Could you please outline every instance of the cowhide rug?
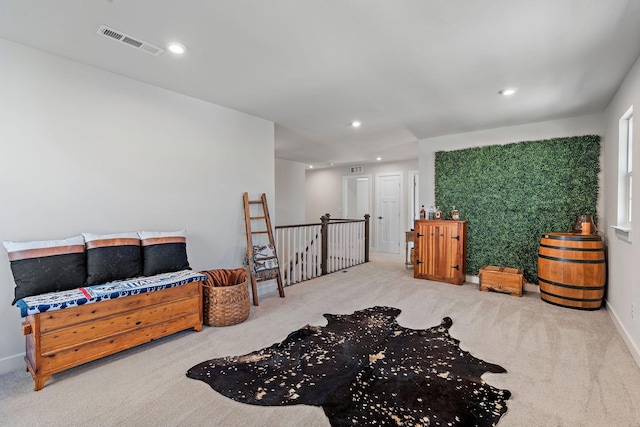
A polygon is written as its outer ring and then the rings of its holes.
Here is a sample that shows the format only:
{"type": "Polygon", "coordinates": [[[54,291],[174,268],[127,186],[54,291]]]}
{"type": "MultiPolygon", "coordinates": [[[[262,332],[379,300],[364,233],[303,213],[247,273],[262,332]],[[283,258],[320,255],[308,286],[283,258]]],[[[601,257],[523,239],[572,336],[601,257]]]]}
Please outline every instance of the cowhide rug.
{"type": "Polygon", "coordinates": [[[192,367],[187,373],[188,377],[204,381],[221,394],[239,402],[268,406],[304,404],[322,407],[332,426],[494,426],[507,410],[506,402],[511,396],[510,391],[493,388],[479,377],[486,372],[502,373],[507,371],[500,366],[485,362],[460,349],[458,341],[448,334],[453,321],[446,316],[440,325],[423,330],[415,330],[402,327],[396,321],[400,309],[388,307],[373,307],[347,315],[325,314],[328,326],[306,326],[292,333],[282,342],[250,354],[209,360],[192,367]]]}

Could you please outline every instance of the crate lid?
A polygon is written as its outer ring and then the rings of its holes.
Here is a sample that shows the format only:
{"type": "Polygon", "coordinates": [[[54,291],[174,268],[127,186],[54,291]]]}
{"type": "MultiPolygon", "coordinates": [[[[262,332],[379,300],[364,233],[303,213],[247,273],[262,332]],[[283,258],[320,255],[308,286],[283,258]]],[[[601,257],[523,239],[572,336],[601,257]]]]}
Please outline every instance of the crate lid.
{"type": "Polygon", "coordinates": [[[510,274],[523,274],[523,270],[515,268],[498,266],[484,266],[480,268],[480,273],[485,272],[499,273],[510,274]]]}

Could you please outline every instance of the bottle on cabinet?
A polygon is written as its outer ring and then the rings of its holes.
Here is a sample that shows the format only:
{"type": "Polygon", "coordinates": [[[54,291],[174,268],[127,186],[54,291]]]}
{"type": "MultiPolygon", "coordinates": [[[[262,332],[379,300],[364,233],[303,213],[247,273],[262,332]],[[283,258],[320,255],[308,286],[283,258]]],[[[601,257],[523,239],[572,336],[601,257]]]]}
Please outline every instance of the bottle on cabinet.
{"type": "Polygon", "coordinates": [[[422,205],[420,210],[419,217],[421,219],[426,219],[426,211],[424,205],[422,205]]]}
{"type": "Polygon", "coordinates": [[[428,218],[429,220],[433,220],[435,217],[435,211],[433,206],[430,206],[428,213],[428,218]]]}

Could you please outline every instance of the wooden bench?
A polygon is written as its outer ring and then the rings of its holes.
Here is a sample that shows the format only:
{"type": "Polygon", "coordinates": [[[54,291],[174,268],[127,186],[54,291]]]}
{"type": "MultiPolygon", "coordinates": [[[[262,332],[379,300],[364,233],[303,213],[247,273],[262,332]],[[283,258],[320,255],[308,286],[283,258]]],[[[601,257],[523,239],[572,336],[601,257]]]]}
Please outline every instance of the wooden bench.
{"type": "Polygon", "coordinates": [[[180,286],[83,305],[28,315],[22,323],[22,330],[26,338],[26,366],[34,380],[34,391],[41,390],[51,375],[65,370],[183,330],[192,328],[198,332],[202,330],[202,281],[195,281],[180,286]]]}

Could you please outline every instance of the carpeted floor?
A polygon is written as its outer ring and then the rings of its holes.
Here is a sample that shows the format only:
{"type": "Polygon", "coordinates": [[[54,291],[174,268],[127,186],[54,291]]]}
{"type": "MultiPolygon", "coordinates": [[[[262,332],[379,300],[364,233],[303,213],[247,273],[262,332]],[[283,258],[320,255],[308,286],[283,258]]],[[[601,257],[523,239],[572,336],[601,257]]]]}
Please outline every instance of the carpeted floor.
{"type": "Polygon", "coordinates": [[[242,324],[223,328],[206,328],[200,333],[187,331],[53,376],[42,391],[33,392],[31,375],[21,370],[0,376],[0,424],[10,426],[174,426],[330,426],[322,409],[308,406],[264,407],[238,403],[213,392],[207,384],[187,378],[185,372],[197,363],[216,357],[245,354],[283,340],[289,333],[307,324],[326,325],[323,313],[348,313],[376,305],[396,307],[402,310],[397,322],[406,327],[421,329],[436,325],[447,315],[453,319],[450,334],[461,341],[461,347],[480,359],[503,366],[508,373],[483,375],[492,386],[512,391],[507,412],[498,425],[505,426],[640,426],[640,371],[605,310],[586,312],[567,309],[543,303],[538,294],[528,293],[522,299],[504,294],[479,292],[475,284],[459,286],[413,279],[411,269],[404,269],[404,255],[372,254],[372,262],[287,288],[285,300],[275,294],[263,297],[259,307],[252,307],[249,319],[242,324]]]}

